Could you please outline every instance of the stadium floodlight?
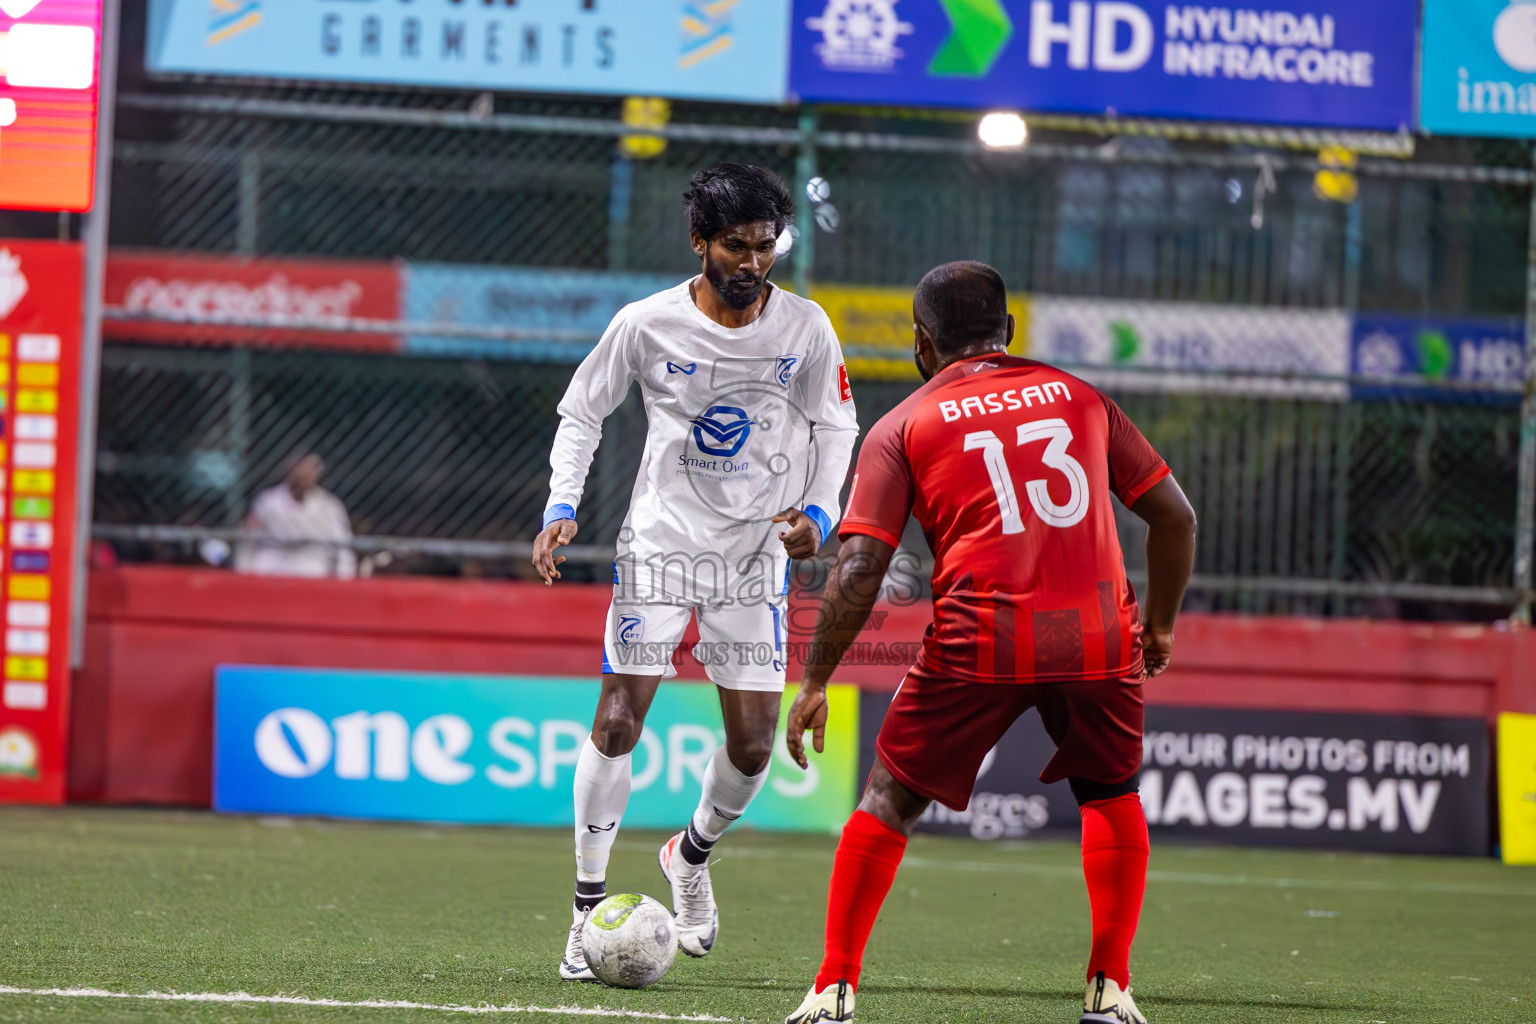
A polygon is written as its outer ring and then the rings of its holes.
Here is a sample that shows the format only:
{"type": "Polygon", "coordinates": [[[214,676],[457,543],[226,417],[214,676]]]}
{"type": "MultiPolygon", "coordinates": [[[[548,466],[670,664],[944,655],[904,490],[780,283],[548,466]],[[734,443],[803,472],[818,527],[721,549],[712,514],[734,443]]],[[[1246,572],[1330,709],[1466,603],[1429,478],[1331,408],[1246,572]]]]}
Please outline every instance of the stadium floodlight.
{"type": "Polygon", "coordinates": [[[1013,112],[992,112],[985,115],[979,122],[977,132],[978,138],[982,145],[990,149],[1020,149],[1028,142],[1028,128],[1023,116],[1013,112]]]}

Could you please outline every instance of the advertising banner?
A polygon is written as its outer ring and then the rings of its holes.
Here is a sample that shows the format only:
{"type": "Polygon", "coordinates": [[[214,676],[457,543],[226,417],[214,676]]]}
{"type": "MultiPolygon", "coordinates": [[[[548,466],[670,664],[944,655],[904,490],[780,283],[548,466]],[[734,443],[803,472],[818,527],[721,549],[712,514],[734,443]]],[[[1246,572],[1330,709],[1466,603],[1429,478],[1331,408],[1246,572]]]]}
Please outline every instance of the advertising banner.
{"type": "Polygon", "coordinates": [[[1155,833],[1206,838],[1241,844],[1332,847],[1413,853],[1486,855],[1488,851],[1488,795],[1490,760],[1487,723],[1482,719],[1157,707],[1147,707],[1141,791],[1144,810],[1155,833]]]}
{"type": "Polygon", "coordinates": [[[0,802],[63,803],[65,792],[66,746],[70,716],[70,621],[76,479],[80,347],[83,327],[84,254],[79,244],[0,240],[0,484],[0,603],[5,619],[4,678],[0,690],[0,802]]]}
{"type": "Polygon", "coordinates": [[[1418,0],[1377,0],[1368,4],[1337,0],[1271,0],[1263,5],[1186,4],[1144,0],[913,0],[794,0],[791,47],[791,92],[806,101],[1005,109],[1098,115],[1104,114],[1399,131],[1412,127],[1418,0]]]}
{"type": "Polygon", "coordinates": [[[101,0],[10,0],[0,4],[0,209],[87,211],[93,205],[101,0]]]}
{"type": "MultiPolygon", "coordinates": [[[[919,380],[913,357],[914,332],[911,288],[827,285],[816,287],[811,296],[827,313],[841,344],[850,376],[870,379],[919,380]]],[[[1009,307],[1016,320],[1016,336],[1009,350],[1014,355],[1026,354],[1028,314],[1028,297],[1020,292],[1009,295],[1009,307]]]]}
{"type": "Polygon", "coordinates": [[[1406,387],[1401,383],[1357,383],[1352,389],[1353,397],[1394,399],[1412,397],[1442,401],[1496,402],[1519,405],[1524,381],[1525,324],[1519,317],[1451,320],[1427,317],[1364,314],[1355,316],[1350,367],[1358,377],[1400,378],[1408,375],[1459,387],[1434,388],[1406,387]]]}
{"type": "Polygon", "coordinates": [[[406,351],[421,354],[575,362],[584,357],[622,307],[680,283],[680,275],[624,274],[588,271],[422,264],[409,264],[403,271],[403,307],[407,320],[551,330],[549,340],[510,341],[452,337],[412,337],[405,340],[406,351]]]}
{"type": "MultiPolygon", "coordinates": [[[[1306,846],[1433,854],[1487,854],[1488,846],[1487,796],[1491,762],[1485,721],[1468,719],[1147,706],[1140,791],[1143,808],[1153,834],[1207,839],[1242,845],[1306,846]]],[[[1043,785],[1037,777],[1055,750],[1036,713],[1026,713],[984,760],[968,809],[959,813],[936,805],[925,813],[919,829],[984,839],[1021,838],[1042,830],[1079,830],[1078,807],[1066,783],[1043,785]]],[[[867,777],[889,695],[865,693],[860,706],[861,778],[867,777]]],[[[1514,788],[1536,786],[1536,743],[1525,743],[1529,772],[1520,775],[1521,755],[1515,755],[1514,788]]]]}
{"type": "Polygon", "coordinates": [[[1202,304],[1032,296],[1029,323],[1029,356],[1076,370],[1094,382],[1126,390],[1181,391],[1307,397],[1341,401],[1347,399],[1351,318],[1342,310],[1282,310],[1202,304]]]}
{"type": "Polygon", "coordinates": [[[238,257],[113,251],[108,260],[104,298],[109,311],[125,314],[129,319],[108,318],[104,327],[108,339],[179,343],[308,347],[362,351],[397,352],[400,340],[394,335],[320,330],[257,329],[216,323],[220,321],[323,321],[334,318],[400,319],[399,270],[392,263],[286,259],[246,259],[238,257]],[[130,319],[135,316],[209,321],[213,324],[166,323],[130,319]]]}
{"type": "Polygon", "coordinates": [[[524,91],[613,94],[772,103],[786,99],[789,0],[655,0],[596,3],[591,0],[523,0],[517,3],[463,3],[458,0],[418,0],[409,4],[383,0],[229,0],[150,0],[147,65],[151,71],[524,91]]]}
{"type": "MultiPolygon", "coordinates": [[[[569,825],[573,818],[572,785],[577,755],[589,732],[600,688],[596,680],[447,675],[222,666],[217,670],[213,805],[219,811],[482,823],[569,825]]],[[[634,757],[632,793],[624,824],[640,827],[679,828],[697,805],[704,770],[723,737],[718,698],[714,686],[678,683],[660,686],[634,757]]],[[[837,831],[852,811],[857,760],[858,692],[851,686],[829,688],[828,750],[802,772],[777,743],[771,775],[745,822],[755,828],[816,832],[837,831]]]]}
{"type": "Polygon", "coordinates": [[[1498,718],[1497,733],[1498,765],[1498,797],[1501,857],[1505,864],[1536,865],[1536,715],[1501,713],[1498,718]]]}
{"type": "Polygon", "coordinates": [[[1425,0],[1421,66],[1420,125],[1427,132],[1450,135],[1536,137],[1536,5],[1527,0],[1425,0]]]}
{"type": "MultiPolygon", "coordinates": [[[[967,836],[982,840],[1021,839],[1042,831],[1063,835],[1080,833],[1081,822],[1077,804],[1066,782],[1043,784],[1038,777],[1054,749],[1037,713],[1027,713],[1015,722],[1004,737],[984,758],[968,807],[960,813],[934,802],[921,817],[916,830],[930,833],[967,836]]],[[[861,742],[860,786],[874,765],[876,738],[893,694],[868,692],[861,694],[859,713],[861,742]]]]}

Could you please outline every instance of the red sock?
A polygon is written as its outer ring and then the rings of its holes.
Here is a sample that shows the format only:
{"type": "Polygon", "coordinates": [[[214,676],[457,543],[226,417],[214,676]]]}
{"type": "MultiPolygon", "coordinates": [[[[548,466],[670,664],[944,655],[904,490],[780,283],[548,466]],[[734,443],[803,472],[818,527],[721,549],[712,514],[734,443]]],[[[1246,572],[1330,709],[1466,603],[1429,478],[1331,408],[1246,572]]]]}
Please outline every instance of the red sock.
{"type": "Polygon", "coordinates": [[[857,990],[864,951],[882,904],[891,887],[907,843],[905,836],[867,812],[856,810],[843,829],[830,880],[824,958],[815,981],[817,991],[844,979],[857,990]]]}
{"type": "Polygon", "coordinates": [[[1147,826],[1139,796],[1133,793],[1106,800],[1088,802],[1081,807],[1083,865],[1090,901],[1092,921],[1092,946],[1087,977],[1091,981],[1100,971],[1124,988],[1130,984],[1129,957],[1144,897],[1149,849],[1147,826]]]}

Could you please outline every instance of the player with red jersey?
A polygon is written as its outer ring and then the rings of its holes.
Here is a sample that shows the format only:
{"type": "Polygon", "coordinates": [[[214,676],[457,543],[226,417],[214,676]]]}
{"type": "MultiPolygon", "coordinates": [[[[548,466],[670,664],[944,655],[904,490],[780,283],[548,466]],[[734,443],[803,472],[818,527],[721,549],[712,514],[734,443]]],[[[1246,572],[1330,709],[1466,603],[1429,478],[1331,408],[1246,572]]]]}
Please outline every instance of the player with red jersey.
{"type": "Polygon", "coordinates": [[[865,946],[916,821],[934,799],[959,811],[967,806],[981,761],[1023,712],[1036,707],[1058,749],[1040,776],[1045,783],[1066,779],[1081,808],[1083,861],[1093,918],[1083,1022],[1146,1024],[1129,993],[1129,955],[1145,889],[1149,835],[1137,792],[1143,724],[1142,683],[1169,665],[1175,617],[1193,564],[1196,517],[1166,465],[1113,401],[1088,384],[1048,365],[1005,354],[1014,331],[1002,278],[984,263],[950,263],[934,269],[920,282],[914,300],[916,360],[927,383],[874,426],[865,438],[839,537],[844,541],[820,607],[815,640],[786,729],[790,751],[804,767],[804,731],[823,750],[827,681],[866,620],[908,519],[915,515],[937,559],[932,577],[934,620],[883,721],[867,791],[842,833],[830,882],[824,959],[810,993],[786,1024],[851,1020],[865,946]],[[1147,521],[1148,596],[1143,614],[1125,575],[1111,497],[1147,521]]]}

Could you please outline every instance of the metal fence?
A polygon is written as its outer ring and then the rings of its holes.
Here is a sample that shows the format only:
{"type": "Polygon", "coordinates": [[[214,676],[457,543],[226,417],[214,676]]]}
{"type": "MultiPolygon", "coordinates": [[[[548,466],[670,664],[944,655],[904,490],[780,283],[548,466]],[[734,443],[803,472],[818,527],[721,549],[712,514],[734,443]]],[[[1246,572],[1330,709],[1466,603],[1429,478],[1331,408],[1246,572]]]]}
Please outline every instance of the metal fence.
{"type": "MultiPolygon", "coordinates": [[[[956,257],[988,260],[1023,294],[1203,304],[1211,309],[1525,315],[1532,178],[1529,156],[1517,145],[1423,142],[1416,158],[1363,158],[1356,203],[1325,202],[1314,194],[1315,155],[1259,142],[1040,131],[1022,154],[982,152],[961,123],[859,111],[805,112],[678,104],[662,152],[646,160],[623,156],[616,103],[371,92],[142,87],[121,97],[112,222],[113,245],[212,253],[340,257],[684,275],[695,272],[677,201],[692,170],[726,158],[760,163],[800,186],[813,174],[830,182],[832,212],[803,203],[798,244],[778,274],[794,286],[910,287],[931,265],[956,257]]],[[[471,358],[110,342],[103,366],[96,528],[126,558],[199,559],[199,541],[236,527],[251,497],[296,449],[320,451],[329,463],[325,484],[347,504],[357,532],[395,555],[387,571],[519,575],[547,493],[547,455],[570,362],[518,360],[485,345],[471,358]]],[[[1365,380],[1348,364],[1330,370],[1276,369],[1216,372],[1196,387],[1163,367],[1131,367],[1104,382],[1167,458],[1201,513],[1202,541],[1192,602],[1206,608],[1305,613],[1495,618],[1513,608],[1521,422],[1518,381],[1365,380]]],[[[643,434],[644,413],[633,395],[609,423],[581,516],[596,578],[624,513],[643,434]]],[[[864,428],[911,392],[910,380],[855,381],[864,428]]],[[[1133,521],[1126,517],[1127,559],[1134,576],[1141,564],[1133,521]]],[[[394,333],[441,336],[445,326],[403,323],[394,333]]],[[[525,324],[506,323],[506,336],[537,337],[525,324]]],[[[580,355],[581,338],[560,337],[565,352],[580,355]]],[[[463,328],[483,342],[497,330],[463,328]]]]}

